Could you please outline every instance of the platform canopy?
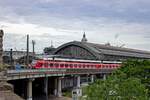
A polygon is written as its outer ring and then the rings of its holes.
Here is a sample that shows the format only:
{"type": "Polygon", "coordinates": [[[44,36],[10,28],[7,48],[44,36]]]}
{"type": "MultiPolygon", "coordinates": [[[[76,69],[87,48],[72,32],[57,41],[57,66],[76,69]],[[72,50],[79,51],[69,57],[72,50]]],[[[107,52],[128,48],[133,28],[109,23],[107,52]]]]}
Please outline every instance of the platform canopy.
{"type": "Polygon", "coordinates": [[[54,55],[59,55],[63,57],[67,57],[75,59],[80,59],[97,60],[105,60],[114,61],[118,61],[130,58],[145,59],[150,59],[150,52],[146,51],[139,50],[127,48],[119,47],[117,47],[109,45],[98,44],[86,42],[73,41],[62,45],[55,50],[54,55]]]}

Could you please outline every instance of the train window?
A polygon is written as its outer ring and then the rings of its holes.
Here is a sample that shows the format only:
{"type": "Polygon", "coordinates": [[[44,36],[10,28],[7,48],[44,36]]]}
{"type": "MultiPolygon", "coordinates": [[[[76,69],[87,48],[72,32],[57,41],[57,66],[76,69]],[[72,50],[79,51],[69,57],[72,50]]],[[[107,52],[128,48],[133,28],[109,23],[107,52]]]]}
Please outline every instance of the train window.
{"type": "Polygon", "coordinates": [[[48,63],[46,61],[44,64],[44,67],[48,67],[48,63]]]}
{"type": "Polygon", "coordinates": [[[108,68],[109,67],[106,63],[106,68],[108,68]]]}
{"type": "Polygon", "coordinates": [[[111,65],[111,67],[112,69],[114,65],[111,65]]]}
{"type": "Polygon", "coordinates": [[[103,68],[106,68],[106,64],[102,65],[105,67],[103,68]]]}
{"type": "Polygon", "coordinates": [[[43,63],[42,63],[39,64],[43,69],[44,65],[43,63]]]}
{"type": "Polygon", "coordinates": [[[94,68],[98,68],[100,66],[98,64],[94,65],[97,67],[94,68]]]}
{"type": "Polygon", "coordinates": [[[106,64],[105,65],[104,63],[103,68],[106,68],[106,64]]]}
{"type": "Polygon", "coordinates": [[[101,65],[97,66],[100,68],[101,68],[101,65]]]}
{"type": "Polygon", "coordinates": [[[53,67],[54,64],[52,63],[50,63],[50,67],[53,67]]]}
{"type": "Polygon", "coordinates": [[[87,65],[89,66],[90,69],[91,67],[91,65],[87,65]]]}
{"type": "Polygon", "coordinates": [[[107,65],[108,68],[111,68],[111,65],[107,65]]]}
{"type": "Polygon", "coordinates": [[[116,65],[112,65],[113,69],[115,66],[116,65]]]}
{"type": "Polygon", "coordinates": [[[87,66],[88,69],[89,67],[89,65],[85,65],[87,66]]]}
{"type": "Polygon", "coordinates": [[[69,64],[69,67],[72,68],[74,66],[71,64],[69,64]]]}
{"type": "Polygon", "coordinates": [[[85,66],[86,65],[82,64],[83,68],[85,68],[85,66]]]}
{"type": "Polygon", "coordinates": [[[66,69],[68,66],[68,64],[65,64],[66,69]]]}
{"type": "Polygon", "coordinates": [[[74,64],[75,69],[77,66],[77,64],[74,64]]]}
{"type": "Polygon", "coordinates": [[[61,69],[63,66],[64,68],[64,64],[60,64],[61,69]]]}
{"type": "Polygon", "coordinates": [[[103,68],[106,68],[106,64],[103,64],[103,68]]]}
{"type": "Polygon", "coordinates": [[[50,66],[49,62],[46,64],[48,64],[47,66],[49,69],[50,66]]]}
{"type": "Polygon", "coordinates": [[[111,63],[108,67],[109,68],[111,68],[112,67],[111,63]]]}
{"type": "Polygon", "coordinates": [[[113,67],[114,68],[117,66],[114,64],[113,67]]]}
{"type": "Polygon", "coordinates": [[[33,60],[31,64],[33,66],[35,66],[37,62],[36,60],[33,60]]]}
{"type": "Polygon", "coordinates": [[[59,64],[57,63],[56,62],[54,66],[56,67],[59,67],[59,64]]]}
{"type": "Polygon", "coordinates": [[[42,67],[42,63],[39,63],[38,66],[41,67],[42,67]]]}
{"type": "Polygon", "coordinates": [[[107,68],[109,68],[110,65],[107,64],[107,68]]]}
{"type": "Polygon", "coordinates": [[[105,68],[108,68],[108,65],[106,63],[105,68]]]}
{"type": "Polygon", "coordinates": [[[81,64],[78,64],[78,67],[81,68],[81,64]]]}

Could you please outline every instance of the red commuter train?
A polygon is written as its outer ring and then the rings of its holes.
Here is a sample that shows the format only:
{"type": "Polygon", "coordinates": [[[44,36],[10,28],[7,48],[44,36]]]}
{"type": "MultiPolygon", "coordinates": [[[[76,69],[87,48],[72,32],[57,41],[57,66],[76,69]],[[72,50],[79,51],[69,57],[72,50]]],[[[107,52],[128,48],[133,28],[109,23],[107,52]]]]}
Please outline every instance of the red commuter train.
{"type": "Polygon", "coordinates": [[[119,62],[103,61],[104,62],[99,61],[89,60],[83,60],[67,59],[54,59],[56,60],[52,59],[47,59],[48,58],[44,59],[38,60],[33,61],[31,65],[33,67],[31,68],[38,69],[44,68],[57,69],[115,69],[120,67],[121,65],[121,63],[119,62]]]}

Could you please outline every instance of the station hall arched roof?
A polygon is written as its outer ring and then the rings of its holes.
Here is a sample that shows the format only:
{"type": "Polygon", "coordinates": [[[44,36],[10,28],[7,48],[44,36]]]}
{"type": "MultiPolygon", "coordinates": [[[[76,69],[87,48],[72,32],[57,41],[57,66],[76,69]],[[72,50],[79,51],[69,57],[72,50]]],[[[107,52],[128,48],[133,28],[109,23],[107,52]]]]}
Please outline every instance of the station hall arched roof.
{"type": "Polygon", "coordinates": [[[67,56],[70,57],[77,58],[100,60],[115,60],[131,58],[148,59],[150,59],[150,52],[141,50],[126,48],[112,46],[108,45],[98,44],[86,42],[73,41],[62,45],[55,50],[54,54],[57,55],[67,56]]]}

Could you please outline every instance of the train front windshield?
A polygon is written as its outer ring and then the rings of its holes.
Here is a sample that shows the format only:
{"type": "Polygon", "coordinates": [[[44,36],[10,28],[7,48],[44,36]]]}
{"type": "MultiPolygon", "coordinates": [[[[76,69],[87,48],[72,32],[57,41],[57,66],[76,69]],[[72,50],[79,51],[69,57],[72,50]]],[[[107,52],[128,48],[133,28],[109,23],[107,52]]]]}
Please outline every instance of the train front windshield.
{"type": "Polygon", "coordinates": [[[37,61],[38,60],[33,60],[31,64],[32,67],[36,65],[37,61]]]}

